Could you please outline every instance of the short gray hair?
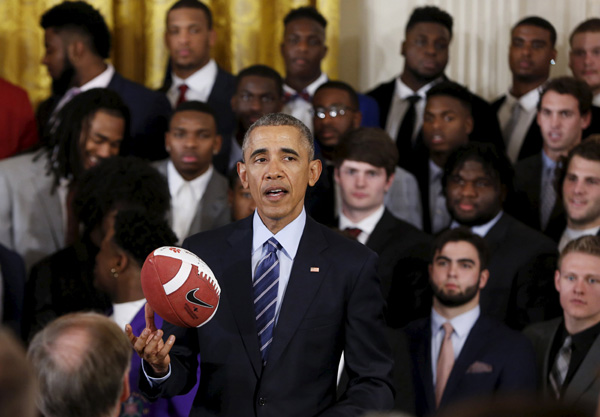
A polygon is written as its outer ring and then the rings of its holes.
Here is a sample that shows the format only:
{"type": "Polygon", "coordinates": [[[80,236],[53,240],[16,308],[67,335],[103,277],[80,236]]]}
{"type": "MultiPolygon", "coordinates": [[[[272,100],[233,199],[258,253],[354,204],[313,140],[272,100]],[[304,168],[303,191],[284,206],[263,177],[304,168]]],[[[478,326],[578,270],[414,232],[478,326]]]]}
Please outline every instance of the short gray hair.
{"type": "Polygon", "coordinates": [[[314,140],[312,133],[306,125],[295,117],[282,113],[271,113],[263,116],[251,125],[244,136],[242,147],[242,159],[245,163],[245,152],[248,146],[249,137],[253,130],[259,127],[284,126],[290,126],[296,128],[305,142],[309,155],[309,160],[313,160],[315,155],[314,140]]]}
{"type": "Polygon", "coordinates": [[[132,350],[128,338],[115,322],[104,316],[94,313],[74,313],[60,317],[49,324],[33,338],[28,351],[28,355],[38,376],[40,391],[38,403],[41,412],[47,417],[105,417],[114,411],[122,391],[124,377],[131,363],[132,350]]]}

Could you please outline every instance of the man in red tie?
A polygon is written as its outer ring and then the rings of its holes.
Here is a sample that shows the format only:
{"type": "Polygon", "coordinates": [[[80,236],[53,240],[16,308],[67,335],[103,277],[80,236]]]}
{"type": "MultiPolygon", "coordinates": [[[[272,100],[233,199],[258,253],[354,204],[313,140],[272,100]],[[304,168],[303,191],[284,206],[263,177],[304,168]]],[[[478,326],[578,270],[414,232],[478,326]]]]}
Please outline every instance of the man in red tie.
{"type": "MultiPolygon", "coordinates": [[[[404,329],[404,333],[395,336],[407,337],[409,352],[395,349],[396,368],[400,367],[408,361],[412,366],[412,383],[414,387],[414,404],[417,416],[429,415],[438,409],[460,400],[501,392],[514,392],[534,390],[536,381],[533,349],[523,335],[490,318],[480,315],[479,296],[489,277],[488,264],[488,250],[484,240],[464,227],[443,232],[434,243],[433,258],[429,267],[430,282],[434,295],[431,316],[411,323],[404,329]]],[[[407,409],[407,404],[400,401],[407,396],[401,391],[411,383],[400,380],[405,373],[398,372],[395,381],[399,394],[396,399],[396,408],[407,409]]]]}

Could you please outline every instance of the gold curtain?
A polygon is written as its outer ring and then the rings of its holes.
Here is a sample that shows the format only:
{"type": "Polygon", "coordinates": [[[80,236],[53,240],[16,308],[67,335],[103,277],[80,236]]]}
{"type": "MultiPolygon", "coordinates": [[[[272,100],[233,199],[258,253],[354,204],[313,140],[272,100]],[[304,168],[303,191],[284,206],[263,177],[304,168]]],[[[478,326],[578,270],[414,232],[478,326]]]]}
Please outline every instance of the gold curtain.
{"type": "MultiPolygon", "coordinates": [[[[340,0],[207,0],[206,4],[213,10],[214,26],[218,36],[217,44],[213,51],[213,57],[222,67],[234,73],[247,66],[257,63],[265,64],[273,67],[283,74],[285,68],[278,48],[283,35],[283,18],[290,9],[306,5],[313,5],[328,19],[327,34],[328,54],[323,63],[323,69],[332,78],[336,78],[339,36],[339,14],[340,0]]],[[[113,34],[111,59],[117,70],[124,76],[153,88],[157,88],[162,84],[168,56],[164,43],[165,13],[176,0],[87,0],[96,8],[100,10],[113,34]]],[[[0,76],[26,89],[34,106],[50,94],[50,78],[41,62],[44,53],[43,34],[39,21],[44,11],[59,3],[59,0],[0,0],[0,16],[4,17],[0,30],[0,76]]]]}

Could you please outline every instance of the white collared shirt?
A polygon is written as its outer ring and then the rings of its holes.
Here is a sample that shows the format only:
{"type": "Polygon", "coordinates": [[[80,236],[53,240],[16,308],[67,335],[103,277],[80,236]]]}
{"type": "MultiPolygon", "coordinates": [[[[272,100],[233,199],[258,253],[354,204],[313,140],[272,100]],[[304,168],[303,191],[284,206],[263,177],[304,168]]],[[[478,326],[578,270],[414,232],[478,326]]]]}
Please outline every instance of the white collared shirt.
{"type": "Polygon", "coordinates": [[[437,363],[440,352],[441,346],[445,333],[442,326],[445,322],[450,322],[454,330],[451,337],[455,360],[457,359],[463,347],[470,332],[480,315],[480,307],[479,305],[468,311],[449,320],[445,318],[432,308],[431,317],[431,359],[433,379],[433,387],[436,383],[437,369],[437,363]]]}
{"type": "Polygon", "coordinates": [[[595,106],[600,106],[600,93],[598,94],[596,94],[593,98],[593,103],[591,103],[595,106]]]}
{"type": "MultiPolygon", "coordinates": [[[[503,210],[501,210],[493,219],[488,222],[484,224],[470,227],[471,232],[481,237],[485,237],[485,236],[494,225],[499,221],[503,214],[503,210]]],[[[459,224],[456,220],[453,220],[450,227],[452,229],[456,228],[463,225],[459,224]]]]}
{"type": "Polygon", "coordinates": [[[504,138],[508,156],[513,164],[517,161],[518,156],[530,126],[537,114],[537,105],[540,97],[540,93],[543,85],[530,91],[518,99],[512,95],[509,88],[506,98],[498,110],[498,118],[502,132],[510,122],[513,107],[518,102],[521,108],[518,120],[513,130],[510,138],[504,138]]]}
{"type": "Polygon", "coordinates": [[[579,238],[583,236],[596,236],[600,230],[600,226],[594,227],[589,229],[577,230],[566,227],[563,233],[559,242],[558,249],[560,253],[567,244],[571,241],[579,238]]]}
{"type": "Polygon", "coordinates": [[[280,273],[278,286],[277,303],[275,318],[277,323],[282,303],[289,280],[293,264],[306,223],[306,213],[304,207],[299,216],[287,225],[275,235],[265,226],[256,209],[253,218],[252,265],[252,279],[254,279],[254,274],[259,262],[267,253],[267,249],[264,245],[272,236],[281,244],[282,249],[277,251],[279,262],[280,273]]]}
{"type": "Polygon", "coordinates": [[[126,324],[131,324],[134,318],[140,310],[146,304],[146,298],[139,300],[121,303],[113,303],[113,312],[110,317],[113,321],[117,323],[122,330],[124,330],[126,324]]]}
{"type": "MultiPolygon", "coordinates": [[[[283,113],[293,116],[301,121],[313,132],[313,118],[311,114],[312,102],[307,102],[300,98],[292,100],[285,104],[282,110],[283,113]]],[[[305,88],[310,96],[311,100],[316,90],[329,79],[325,73],[321,73],[319,77],[305,88]]],[[[285,93],[294,94],[299,93],[285,83],[283,86],[285,93]]]]}
{"type": "Polygon", "coordinates": [[[107,64],[107,68],[101,73],[97,76],[83,85],[78,87],[73,87],[65,92],[65,93],[53,111],[54,115],[71,100],[75,95],[88,90],[95,88],[107,88],[115,73],[115,69],[111,64],[107,64]],[[72,91],[77,91],[77,94],[71,94],[72,91]]]}
{"type": "Polygon", "coordinates": [[[187,101],[196,101],[207,102],[217,77],[218,71],[218,67],[216,63],[212,58],[206,65],[185,79],[179,77],[173,73],[172,76],[172,83],[166,94],[167,97],[173,108],[175,107],[180,95],[179,86],[186,84],[189,89],[187,91],[185,96],[187,101]]]}
{"type": "Polygon", "coordinates": [[[167,166],[167,173],[169,189],[171,196],[171,202],[172,226],[178,223],[188,225],[181,230],[175,231],[181,243],[186,238],[190,227],[194,218],[200,210],[200,202],[206,190],[209,181],[213,173],[213,168],[211,164],[206,172],[191,181],[186,181],[179,173],[176,169],[173,163],[169,160],[167,166]],[[179,200],[179,193],[182,187],[187,184],[190,185],[195,203],[196,210],[185,210],[179,200]]]}
{"type": "Polygon", "coordinates": [[[343,210],[339,215],[339,229],[343,231],[347,228],[359,228],[362,232],[358,235],[357,239],[360,243],[364,245],[367,241],[375,228],[377,224],[383,215],[386,207],[382,204],[376,211],[371,214],[360,221],[356,223],[347,218],[343,213],[343,210]]]}
{"type": "Polygon", "coordinates": [[[426,95],[429,89],[438,83],[442,81],[441,77],[425,85],[415,92],[411,88],[404,84],[399,75],[396,79],[395,88],[386,123],[385,130],[395,142],[397,137],[399,129],[409,106],[407,98],[417,94],[422,98],[415,104],[415,109],[416,115],[412,138],[414,144],[417,134],[422,126],[424,114],[424,110],[426,103],[426,95]]]}

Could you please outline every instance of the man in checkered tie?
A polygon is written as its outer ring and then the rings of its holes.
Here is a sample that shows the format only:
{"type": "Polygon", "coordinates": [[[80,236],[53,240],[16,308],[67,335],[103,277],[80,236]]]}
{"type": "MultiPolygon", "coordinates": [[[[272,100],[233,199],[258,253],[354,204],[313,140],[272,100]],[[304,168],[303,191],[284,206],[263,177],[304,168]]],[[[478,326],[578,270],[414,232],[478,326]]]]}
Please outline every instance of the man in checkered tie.
{"type": "Polygon", "coordinates": [[[209,264],[223,289],[218,311],[210,322],[198,329],[185,329],[165,324],[165,331],[154,329],[151,316],[139,339],[129,332],[132,345],[144,361],[141,389],[150,397],[179,395],[195,383],[198,351],[201,357],[201,379],[191,416],[303,416],[330,415],[361,416],[365,411],[389,409],[393,403],[391,373],[392,363],[384,333],[383,302],[376,271],[376,255],[364,246],[345,238],[317,223],[305,214],[304,201],[307,186],[313,186],[321,174],[321,162],[315,159],[312,135],[307,127],[292,116],[278,113],[264,116],[250,127],[243,142],[243,162],[238,163],[238,172],[243,186],[249,189],[257,205],[254,215],[225,227],[190,237],[182,244],[209,264]],[[348,387],[338,400],[336,394],[337,371],[342,350],[349,379],[348,387]],[[159,339],[164,335],[175,335],[164,342],[159,339]]]}

